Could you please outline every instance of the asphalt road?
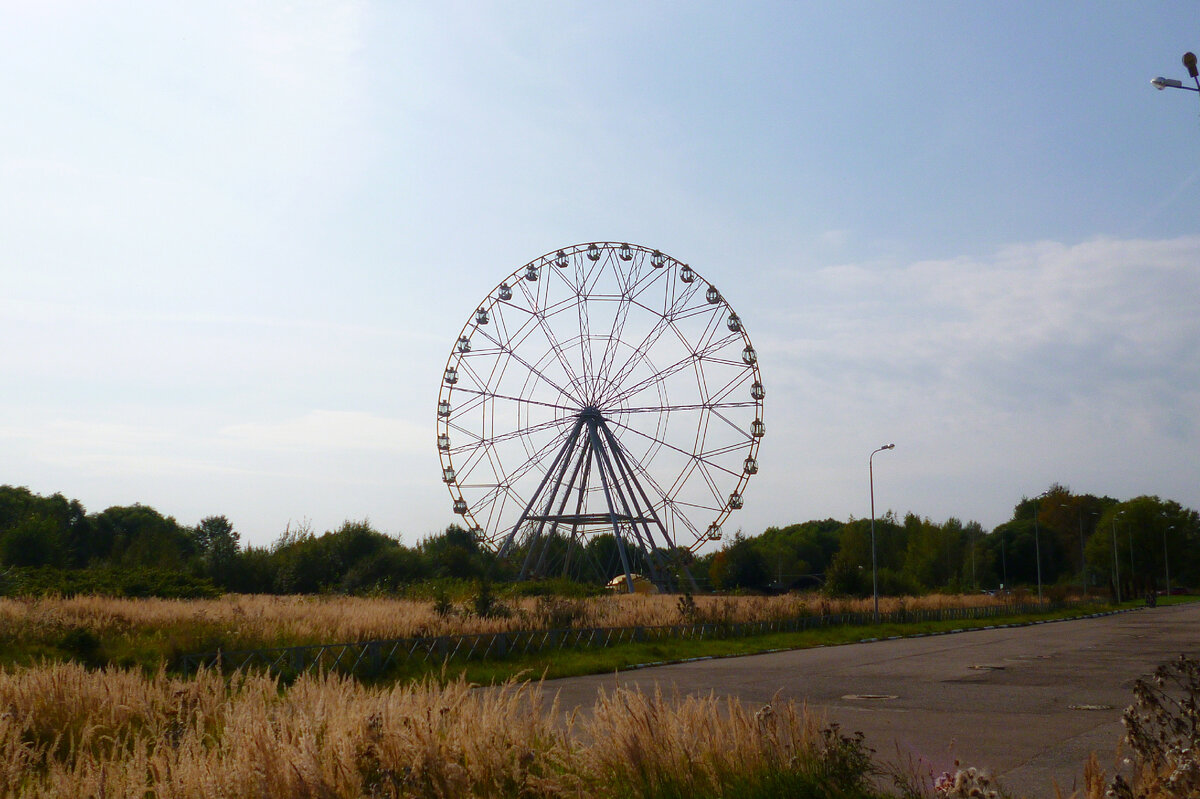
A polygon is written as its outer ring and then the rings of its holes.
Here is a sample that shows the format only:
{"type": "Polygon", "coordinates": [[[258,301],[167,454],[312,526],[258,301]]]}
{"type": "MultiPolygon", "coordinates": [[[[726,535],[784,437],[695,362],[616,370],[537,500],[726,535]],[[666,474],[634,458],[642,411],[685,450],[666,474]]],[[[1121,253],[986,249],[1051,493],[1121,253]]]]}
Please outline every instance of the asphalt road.
{"type": "Polygon", "coordinates": [[[1200,654],[1200,602],[1070,621],[687,663],[619,673],[548,681],[545,688],[559,694],[562,708],[591,707],[599,687],[660,687],[667,693],[732,695],[749,704],[767,704],[775,697],[807,702],[809,708],[848,730],[862,730],[880,760],[898,762],[916,757],[939,773],[957,761],[989,769],[1010,792],[1031,797],[1053,796],[1052,779],[1067,792],[1081,780],[1083,766],[1092,751],[1111,774],[1121,733],[1121,712],[1132,700],[1132,683],[1181,653],[1200,654]]]}

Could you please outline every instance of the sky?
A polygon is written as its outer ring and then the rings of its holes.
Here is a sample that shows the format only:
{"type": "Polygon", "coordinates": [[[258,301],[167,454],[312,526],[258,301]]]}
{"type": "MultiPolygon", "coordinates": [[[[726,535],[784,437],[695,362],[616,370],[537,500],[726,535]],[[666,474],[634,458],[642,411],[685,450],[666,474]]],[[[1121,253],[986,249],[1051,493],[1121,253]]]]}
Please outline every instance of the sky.
{"type": "Polygon", "coordinates": [[[1200,46],[1194,3],[1007,2],[508,2],[75,2],[6,0],[0,8],[0,484],[80,499],[90,511],[142,502],[187,525],[223,513],[249,544],[264,546],[300,523],[320,532],[360,518],[412,545],[455,521],[435,450],[435,410],[443,367],[463,324],[498,281],[544,253],[587,241],[627,241],[662,250],[718,284],[756,345],[767,394],[759,470],[729,526],[755,535],[770,525],[870,515],[868,458],[875,447],[874,491],[877,510],[1000,525],[1019,500],[1055,484],[1120,500],[1151,493],[1199,508],[1200,106],[1195,92],[1151,88],[1153,76],[1187,78],[1179,56],[1200,46]]]}

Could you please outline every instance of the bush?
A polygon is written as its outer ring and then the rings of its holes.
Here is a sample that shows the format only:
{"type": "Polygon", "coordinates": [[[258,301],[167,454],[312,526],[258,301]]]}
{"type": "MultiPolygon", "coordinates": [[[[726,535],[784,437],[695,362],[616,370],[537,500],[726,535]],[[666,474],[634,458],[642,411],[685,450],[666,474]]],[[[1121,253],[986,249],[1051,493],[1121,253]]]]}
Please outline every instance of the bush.
{"type": "Polygon", "coordinates": [[[172,570],[146,568],[124,569],[86,569],[74,570],[41,567],[37,568],[16,568],[7,570],[0,581],[0,593],[7,596],[40,596],[53,595],[72,596],[90,594],[118,597],[207,598],[219,596],[221,592],[210,580],[172,570]]]}

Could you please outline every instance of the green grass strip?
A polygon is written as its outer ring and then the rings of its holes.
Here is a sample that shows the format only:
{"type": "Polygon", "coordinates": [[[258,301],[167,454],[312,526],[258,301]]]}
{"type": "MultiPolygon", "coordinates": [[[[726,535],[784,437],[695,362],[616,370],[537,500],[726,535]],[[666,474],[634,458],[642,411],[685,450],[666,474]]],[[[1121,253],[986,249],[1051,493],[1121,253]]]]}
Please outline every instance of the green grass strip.
{"type": "Polygon", "coordinates": [[[1007,626],[1019,626],[1088,617],[1141,607],[1143,603],[1129,602],[1117,609],[1107,604],[1075,607],[1044,614],[1027,614],[974,620],[968,619],[859,626],[828,627],[803,631],[718,639],[674,639],[651,642],[617,644],[603,649],[564,649],[549,653],[511,656],[501,660],[417,664],[411,663],[388,671],[384,681],[413,679],[434,675],[443,680],[451,680],[463,675],[469,681],[489,685],[520,676],[549,679],[607,673],[705,659],[724,658],[900,638],[936,635],[1007,626]]]}

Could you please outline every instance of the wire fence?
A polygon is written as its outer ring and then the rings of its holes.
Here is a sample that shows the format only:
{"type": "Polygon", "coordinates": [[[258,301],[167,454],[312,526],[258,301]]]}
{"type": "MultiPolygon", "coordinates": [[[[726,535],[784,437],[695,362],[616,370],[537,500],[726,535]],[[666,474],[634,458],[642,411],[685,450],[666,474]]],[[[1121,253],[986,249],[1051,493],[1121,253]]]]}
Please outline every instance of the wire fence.
{"type": "MultiPolygon", "coordinates": [[[[204,667],[224,670],[261,669],[288,676],[332,670],[369,679],[414,666],[425,667],[472,660],[497,660],[557,651],[599,649],[627,643],[737,638],[778,633],[790,633],[844,626],[865,626],[873,623],[875,617],[869,612],[847,612],[754,622],[702,622],[657,626],[571,628],[403,638],[342,643],[221,651],[182,655],[177,667],[186,674],[204,667]]],[[[1053,612],[1084,603],[1076,602],[1010,604],[975,608],[954,608],[881,612],[878,617],[881,624],[902,624],[962,620],[972,620],[1053,612]]]]}

